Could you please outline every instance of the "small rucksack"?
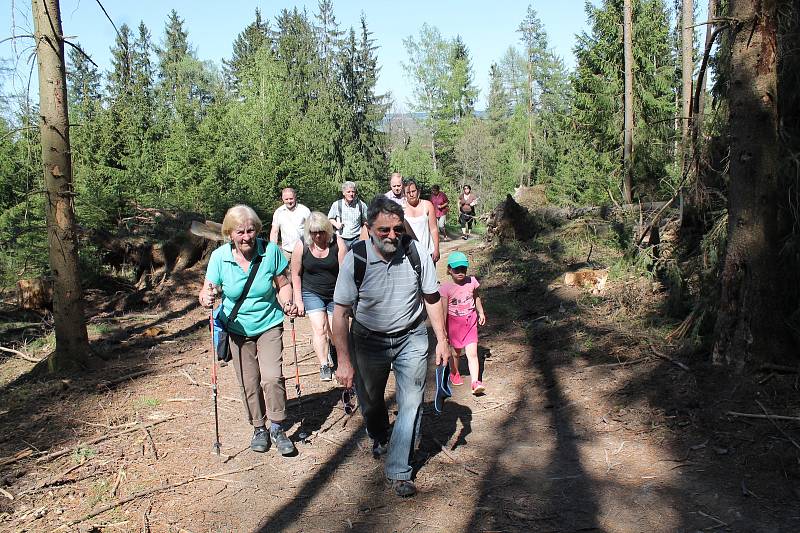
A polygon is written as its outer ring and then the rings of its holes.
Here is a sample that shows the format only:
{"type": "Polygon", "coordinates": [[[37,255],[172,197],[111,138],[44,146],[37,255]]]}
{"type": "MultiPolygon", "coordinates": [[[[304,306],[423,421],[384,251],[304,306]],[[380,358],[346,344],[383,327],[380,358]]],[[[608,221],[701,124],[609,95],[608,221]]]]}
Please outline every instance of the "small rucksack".
{"type": "MultiPolygon", "coordinates": [[[[364,278],[367,264],[367,248],[366,250],[367,241],[362,240],[354,243],[352,247],[354,262],[354,279],[357,290],[359,290],[364,278]]],[[[400,238],[400,245],[403,247],[405,254],[409,261],[417,276],[418,286],[421,287],[421,260],[416,246],[412,244],[412,239],[409,235],[405,234],[400,238]]]]}

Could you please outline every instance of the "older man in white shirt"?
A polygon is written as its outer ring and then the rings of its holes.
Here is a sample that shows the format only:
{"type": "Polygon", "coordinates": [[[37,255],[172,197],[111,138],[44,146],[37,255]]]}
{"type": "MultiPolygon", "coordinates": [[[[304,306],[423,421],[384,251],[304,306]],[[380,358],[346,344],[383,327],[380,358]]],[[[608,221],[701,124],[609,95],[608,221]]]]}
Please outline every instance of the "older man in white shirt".
{"type": "Polygon", "coordinates": [[[304,205],[297,203],[297,198],[296,191],[292,188],[285,188],[282,192],[282,197],[283,205],[278,208],[274,213],[270,233],[270,241],[278,245],[280,236],[280,247],[287,259],[291,260],[292,251],[297,241],[303,238],[304,226],[306,221],[310,215],[310,210],[304,205]]]}

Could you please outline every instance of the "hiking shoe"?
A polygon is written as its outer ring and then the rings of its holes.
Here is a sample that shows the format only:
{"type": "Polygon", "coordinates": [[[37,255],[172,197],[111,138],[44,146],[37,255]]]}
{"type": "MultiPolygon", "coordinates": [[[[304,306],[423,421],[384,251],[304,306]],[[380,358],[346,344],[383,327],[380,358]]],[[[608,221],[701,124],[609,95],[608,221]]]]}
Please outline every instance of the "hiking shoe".
{"type": "Polygon", "coordinates": [[[321,381],[332,381],[333,377],[333,372],[331,367],[327,364],[320,367],[320,377],[321,381]]]}
{"type": "Polygon", "coordinates": [[[462,238],[464,240],[468,240],[468,236],[467,235],[463,235],[462,238]]]}
{"type": "Polygon", "coordinates": [[[481,395],[485,393],[485,387],[481,381],[479,380],[474,380],[471,385],[472,389],[472,394],[478,396],[476,395],[481,395]]]}
{"type": "Polygon", "coordinates": [[[272,442],[276,447],[277,451],[282,455],[288,455],[294,452],[295,448],[291,440],[286,435],[282,428],[270,428],[269,435],[272,442]]]}
{"type": "Polygon", "coordinates": [[[463,385],[464,382],[462,377],[458,371],[455,371],[455,373],[451,372],[449,378],[450,384],[458,386],[463,385]]]}
{"type": "Polygon", "coordinates": [[[415,484],[409,480],[393,480],[387,478],[386,483],[398,496],[403,497],[409,497],[414,495],[417,491],[415,484]]]}
{"type": "Polygon", "coordinates": [[[264,427],[254,428],[254,434],[251,440],[250,448],[253,451],[261,453],[266,452],[269,446],[269,437],[267,429],[264,427]]]}
{"type": "Polygon", "coordinates": [[[382,442],[377,439],[373,439],[372,451],[373,457],[377,459],[381,456],[386,454],[388,451],[388,439],[382,442]]]}

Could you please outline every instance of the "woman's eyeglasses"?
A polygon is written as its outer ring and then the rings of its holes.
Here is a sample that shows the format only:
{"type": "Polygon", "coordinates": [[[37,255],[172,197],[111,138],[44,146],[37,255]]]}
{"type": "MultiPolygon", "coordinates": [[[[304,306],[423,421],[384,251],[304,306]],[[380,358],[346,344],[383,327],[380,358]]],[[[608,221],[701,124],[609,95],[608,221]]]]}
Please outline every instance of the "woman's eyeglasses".
{"type": "Polygon", "coordinates": [[[347,388],[342,393],[342,401],[344,410],[347,415],[351,415],[355,413],[358,408],[356,402],[356,398],[357,398],[355,390],[351,388],[347,388]]]}

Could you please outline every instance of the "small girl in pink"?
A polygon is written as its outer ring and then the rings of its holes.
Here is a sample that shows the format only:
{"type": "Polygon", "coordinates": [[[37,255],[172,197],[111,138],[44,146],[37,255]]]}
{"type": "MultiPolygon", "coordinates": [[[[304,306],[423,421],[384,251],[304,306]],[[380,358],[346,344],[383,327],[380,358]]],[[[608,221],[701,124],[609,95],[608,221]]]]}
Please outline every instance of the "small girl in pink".
{"type": "Polygon", "coordinates": [[[466,353],[471,380],[472,393],[476,396],[485,392],[485,387],[479,379],[478,342],[477,327],[485,325],[485,316],[481,300],[476,291],[480,285],[476,278],[467,275],[468,260],[465,254],[461,252],[453,252],[448,255],[447,266],[447,272],[454,282],[443,283],[440,287],[440,293],[446,304],[444,312],[448,336],[450,345],[456,350],[456,355],[450,359],[450,382],[454,385],[463,385],[463,380],[458,369],[458,359],[463,349],[466,353]]]}

